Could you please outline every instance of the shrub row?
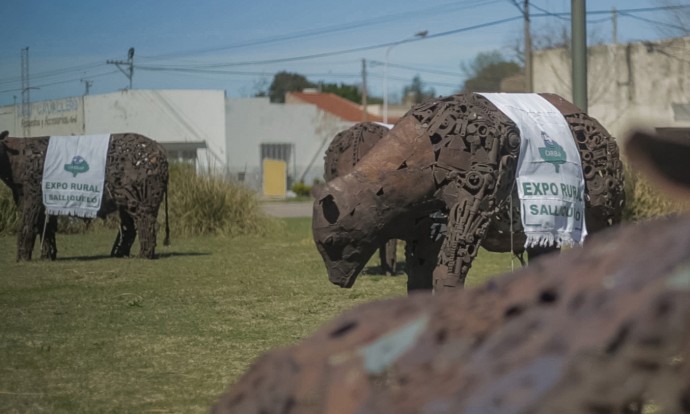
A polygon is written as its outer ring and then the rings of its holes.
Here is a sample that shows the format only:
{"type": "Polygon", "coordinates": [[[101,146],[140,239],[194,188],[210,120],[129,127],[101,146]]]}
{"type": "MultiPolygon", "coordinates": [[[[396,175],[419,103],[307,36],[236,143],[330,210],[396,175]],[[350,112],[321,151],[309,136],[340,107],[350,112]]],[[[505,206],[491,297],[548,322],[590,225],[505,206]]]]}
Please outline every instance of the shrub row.
{"type": "MultiPolygon", "coordinates": [[[[219,235],[230,236],[249,234],[263,235],[281,229],[281,223],[265,215],[261,209],[259,199],[255,192],[238,184],[229,182],[216,175],[197,175],[192,165],[175,163],[170,165],[170,179],[168,196],[170,225],[173,236],[219,235]]],[[[7,186],[0,184],[0,234],[12,234],[17,231],[19,223],[19,215],[13,201],[11,192],[7,186]]],[[[112,214],[105,220],[84,220],[60,216],[58,228],[59,233],[71,233],[84,232],[91,228],[109,227],[116,228],[118,224],[117,214],[112,214]]],[[[165,217],[165,206],[163,202],[159,214],[159,228],[163,229],[165,217]]]]}

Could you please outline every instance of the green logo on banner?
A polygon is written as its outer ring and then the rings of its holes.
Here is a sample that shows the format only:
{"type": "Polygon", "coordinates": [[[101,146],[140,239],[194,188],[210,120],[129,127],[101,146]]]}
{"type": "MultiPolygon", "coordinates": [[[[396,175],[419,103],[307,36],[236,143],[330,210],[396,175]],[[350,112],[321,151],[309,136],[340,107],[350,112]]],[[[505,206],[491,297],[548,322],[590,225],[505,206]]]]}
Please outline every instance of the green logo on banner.
{"type": "Polygon", "coordinates": [[[87,172],[89,169],[89,165],[83,157],[79,156],[74,156],[70,164],[64,164],[64,170],[69,172],[73,174],[73,178],[77,176],[77,174],[87,172]]]}
{"type": "Polygon", "coordinates": [[[563,149],[558,143],[554,141],[542,130],[541,136],[545,146],[538,148],[540,155],[544,161],[553,164],[555,168],[556,173],[560,173],[560,164],[564,164],[566,161],[566,157],[565,153],[563,149]]]}

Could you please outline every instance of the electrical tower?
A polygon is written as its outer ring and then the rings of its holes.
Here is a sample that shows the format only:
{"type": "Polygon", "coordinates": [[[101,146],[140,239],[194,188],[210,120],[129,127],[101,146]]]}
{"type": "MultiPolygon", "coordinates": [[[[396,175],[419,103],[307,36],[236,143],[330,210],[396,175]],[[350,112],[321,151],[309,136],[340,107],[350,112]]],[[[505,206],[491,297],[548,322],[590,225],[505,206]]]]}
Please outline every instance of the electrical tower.
{"type": "Polygon", "coordinates": [[[133,69],[133,61],[135,49],[132,46],[128,51],[128,58],[126,61],[118,60],[107,60],[106,63],[109,64],[115,64],[120,71],[129,79],[129,88],[127,89],[132,89],[133,69]],[[127,66],[127,71],[122,67],[127,66]]]}
{"type": "Polygon", "coordinates": [[[22,101],[21,112],[23,131],[23,136],[26,137],[30,136],[30,119],[31,115],[30,96],[29,64],[29,47],[21,48],[21,99],[22,101]]]}

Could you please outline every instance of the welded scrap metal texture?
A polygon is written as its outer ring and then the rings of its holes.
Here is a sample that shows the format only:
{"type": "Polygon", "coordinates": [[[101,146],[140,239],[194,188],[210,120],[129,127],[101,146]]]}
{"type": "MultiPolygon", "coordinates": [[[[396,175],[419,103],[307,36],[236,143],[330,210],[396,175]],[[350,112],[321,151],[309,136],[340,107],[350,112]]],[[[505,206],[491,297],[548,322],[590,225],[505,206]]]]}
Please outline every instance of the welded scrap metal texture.
{"type": "Polygon", "coordinates": [[[474,413],[609,413],[638,412],[653,407],[659,413],[690,413],[690,216],[679,217],[606,230],[595,236],[587,247],[571,249],[559,255],[550,255],[519,271],[501,276],[485,286],[440,296],[424,294],[362,305],[329,323],[298,345],[265,353],[213,407],[212,413],[474,413]]]}
{"type": "Polygon", "coordinates": [[[349,173],[352,169],[367,152],[388,132],[388,128],[382,125],[371,122],[359,123],[348,129],[340,132],[334,137],[326,151],[324,159],[324,178],[326,182],[330,181],[336,177],[349,173]]]}
{"type": "MultiPolygon", "coordinates": [[[[444,196],[451,199],[466,198],[468,194],[476,196],[480,194],[488,198],[492,195],[487,191],[481,191],[481,185],[486,186],[486,172],[498,169],[496,152],[500,151],[498,142],[492,137],[500,137],[513,146],[513,154],[519,146],[519,131],[513,122],[483,97],[479,95],[456,94],[442,99],[430,100],[411,109],[406,116],[412,116],[425,126],[434,149],[435,159],[432,169],[437,187],[444,187],[444,196]]],[[[595,230],[620,222],[624,203],[624,171],[616,141],[597,120],[584,113],[576,106],[555,94],[540,95],[561,111],[575,139],[580,156],[586,188],[587,220],[588,226],[595,230]]],[[[510,230],[510,203],[504,203],[491,222],[488,237],[500,238],[499,234],[508,234],[510,230]]],[[[514,208],[513,217],[519,217],[519,203],[513,203],[514,208]]],[[[514,166],[505,166],[503,172],[515,174],[514,166]]],[[[498,183],[509,183],[513,181],[505,177],[498,177],[498,183]]],[[[514,219],[513,225],[521,232],[522,226],[520,221],[514,219]]],[[[520,245],[525,244],[523,239],[516,242],[520,245]]]]}
{"type": "MultiPolygon", "coordinates": [[[[414,220],[428,215],[439,209],[439,201],[448,210],[449,228],[438,258],[430,258],[448,269],[449,275],[442,284],[449,286],[462,285],[480,244],[492,251],[510,251],[513,244],[520,253],[525,240],[520,220],[519,203],[506,202],[513,186],[520,142],[519,130],[512,121],[481,95],[457,94],[429,100],[414,107],[395,125],[391,134],[404,134],[405,138],[423,135],[424,141],[406,160],[394,159],[401,151],[396,142],[384,139],[374,147],[389,146],[389,151],[375,151],[381,164],[401,163],[400,170],[410,165],[416,166],[413,173],[396,175],[392,173],[382,181],[368,178],[354,170],[354,178],[338,183],[344,189],[338,196],[344,206],[359,205],[359,211],[373,212],[404,210],[414,220]],[[391,199],[389,186],[399,189],[411,186],[411,179],[417,183],[407,200],[391,199]],[[422,192],[431,199],[412,200],[422,192]],[[375,194],[376,199],[363,198],[363,194],[375,194]],[[432,182],[434,187],[427,190],[423,183],[432,182]],[[511,239],[511,229],[516,234],[511,239]]],[[[564,99],[554,94],[541,95],[558,108],[568,123],[581,156],[586,188],[586,222],[591,233],[620,222],[624,203],[624,187],[623,168],[615,140],[598,122],[564,99]]],[[[338,232],[351,229],[353,233],[365,233],[366,227],[387,229],[387,223],[379,219],[374,223],[349,223],[345,226],[314,227],[317,242],[339,236],[338,232]]],[[[340,163],[333,161],[326,164],[326,170],[336,170],[340,163]]],[[[329,257],[334,246],[323,245],[329,257]]],[[[405,141],[410,145],[417,140],[410,138],[405,141]]],[[[395,234],[401,238],[408,238],[408,234],[395,234]]],[[[326,264],[335,269],[339,263],[326,264]]],[[[336,149],[346,147],[336,144],[336,149]]],[[[404,229],[412,226],[397,226],[404,229]]],[[[345,156],[340,160],[350,160],[345,156]]]]}

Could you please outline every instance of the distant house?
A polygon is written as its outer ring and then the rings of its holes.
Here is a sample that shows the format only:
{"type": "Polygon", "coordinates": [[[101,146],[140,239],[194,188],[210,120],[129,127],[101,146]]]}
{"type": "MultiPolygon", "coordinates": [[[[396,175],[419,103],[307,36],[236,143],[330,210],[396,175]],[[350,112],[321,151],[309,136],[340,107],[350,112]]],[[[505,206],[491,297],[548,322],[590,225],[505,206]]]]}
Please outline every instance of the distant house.
{"type": "MultiPolygon", "coordinates": [[[[362,106],[332,93],[321,93],[314,89],[307,89],[301,92],[290,92],[286,94],[285,104],[311,104],[316,106],[325,112],[342,120],[355,123],[364,121],[379,122],[383,122],[383,116],[371,112],[372,107],[378,107],[378,105],[368,107],[365,112],[362,106]]],[[[389,114],[388,123],[394,123],[399,119],[399,115],[393,116],[389,114]]]]}

